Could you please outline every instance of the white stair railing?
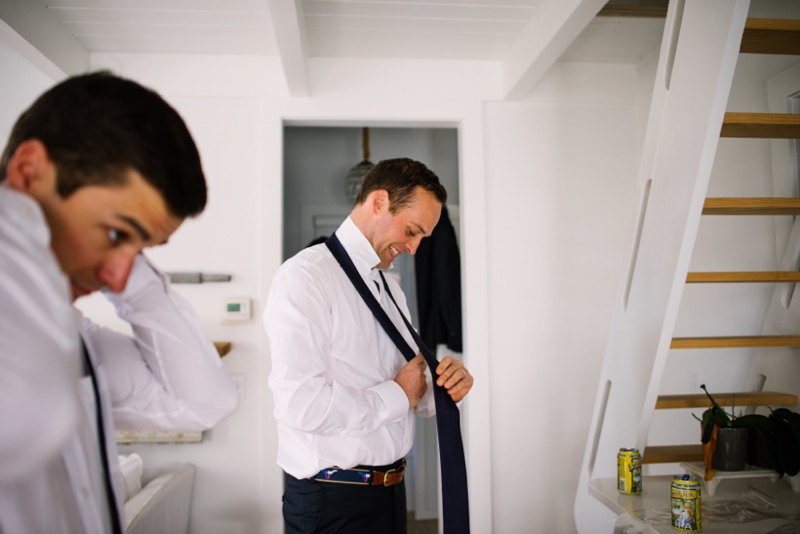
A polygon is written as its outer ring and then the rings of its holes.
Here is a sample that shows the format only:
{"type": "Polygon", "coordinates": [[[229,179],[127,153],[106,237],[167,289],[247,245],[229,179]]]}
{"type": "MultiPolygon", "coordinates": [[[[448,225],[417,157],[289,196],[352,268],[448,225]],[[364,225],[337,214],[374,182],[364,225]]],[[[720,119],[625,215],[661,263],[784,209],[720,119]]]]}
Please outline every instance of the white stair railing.
{"type": "Polygon", "coordinates": [[[616,514],[598,505],[603,499],[590,482],[595,479],[616,477],[616,455],[620,447],[635,447],[644,450],[666,361],[695,240],[749,7],[749,0],[687,0],[671,2],[667,16],[638,180],[640,200],[629,266],[615,308],[575,503],[575,520],[579,533],[612,532],[616,514]]]}

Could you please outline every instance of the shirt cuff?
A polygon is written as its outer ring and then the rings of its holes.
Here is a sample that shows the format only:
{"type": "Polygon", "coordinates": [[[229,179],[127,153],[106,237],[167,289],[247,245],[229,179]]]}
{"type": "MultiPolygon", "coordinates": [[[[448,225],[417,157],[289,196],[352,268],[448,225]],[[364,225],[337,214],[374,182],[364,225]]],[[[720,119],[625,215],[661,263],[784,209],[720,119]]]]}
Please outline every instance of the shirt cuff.
{"type": "Polygon", "coordinates": [[[395,422],[406,416],[409,410],[409,401],[407,396],[399,384],[392,380],[377,385],[369,389],[373,391],[379,395],[383,401],[387,409],[388,413],[386,420],[391,423],[395,422]]]}
{"type": "Polygon", "coordinates": [[[135,295],[148,285],[155,282],[161,287],[165,293],[168,293],[169,281],[168,276],[162,273],[142,254],[138,254],[134,260],[125,289],[120,293],[114,293],[106,288],[103,291],[106,296],[116,304],[117,301],[123,301],[135,295]]]}

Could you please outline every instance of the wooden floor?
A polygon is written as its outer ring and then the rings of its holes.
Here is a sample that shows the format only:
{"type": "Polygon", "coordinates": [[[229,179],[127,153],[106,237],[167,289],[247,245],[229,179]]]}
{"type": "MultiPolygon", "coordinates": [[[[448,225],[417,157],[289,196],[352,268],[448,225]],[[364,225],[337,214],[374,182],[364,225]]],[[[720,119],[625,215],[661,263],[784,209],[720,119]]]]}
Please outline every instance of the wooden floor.
{"type": "Polygon", "coordinates": [[[409,512],[407,522],[407,534],[438,534],[438,520],[435,519],[431,520],[425,520],[419,521],[415,520],[413,512],[409,512]]]}

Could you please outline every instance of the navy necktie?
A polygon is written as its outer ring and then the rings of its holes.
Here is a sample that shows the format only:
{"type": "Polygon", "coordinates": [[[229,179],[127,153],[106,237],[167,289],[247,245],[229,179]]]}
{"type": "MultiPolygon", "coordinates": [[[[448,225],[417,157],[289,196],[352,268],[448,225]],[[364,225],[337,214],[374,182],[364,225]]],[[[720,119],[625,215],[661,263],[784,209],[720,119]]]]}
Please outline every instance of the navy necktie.
{"type": "MultiPolygon", "coordinates": [[[[403,314],[391,293],[382,272],[381,274],[385,290],[397,308],[410,333],[417,344],[434,378],[433,382],[442,482],[442,493],[444,529],[444,534],[468,534],[470,530],[466,468],[460,426],[460,416],[458,407],[443,387],[436,384],[435,370],[439,363],[403,314]]],[[[408,361],[412,360],[416,355],[397,329],[363,280],[335,233],[325,243],[386,333],[408,361]]]]}
{"type": "Polygon", "coordinates": [[[87,352],[85,344],[81,341],[83,358],[85,370],[91,379],[95,400],[97,425],[99,438],[99,446],[103,470],[103,480],[105,488],[112,530],[112,534],[122,534],[122,529],[110,472],[110,466],[106,444],[106,436],[104,427],[102,407],[98,384],[94,368],[87,352]]]}

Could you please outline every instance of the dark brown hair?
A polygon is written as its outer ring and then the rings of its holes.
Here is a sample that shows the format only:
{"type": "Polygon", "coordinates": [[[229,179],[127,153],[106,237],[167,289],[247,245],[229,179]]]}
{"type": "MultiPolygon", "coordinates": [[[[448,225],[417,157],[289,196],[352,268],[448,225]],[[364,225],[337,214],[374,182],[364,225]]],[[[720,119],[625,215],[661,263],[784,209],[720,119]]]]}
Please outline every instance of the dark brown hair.
{"type": "Polygon", "coordinates": [[[202,212],[207,201],[207,188],[197,148],[185,124],[177,112],[156,93],[132,81],[120,78],[107,72],[97,72],[67,79],[41,95],[19,118],[13,128],[0,161],[0,182],[5,180],[8,163],[20,144],[35,138],[44,144],[57,171],[57,191],[64,199],[85,185],[120,185],[124,183],[128,172],[134,170],[161,194],[172,215],[183,218],[202,212]]]}
{"type": "Polygon", "coordinates": [[[387,190],[389,197],[389,207],[392,214],[396,213],[410,203],[415,187],[421,187],[432,193],[441,204],[445,204],[447,199],[447,193],[436,175],[422,163],[408,158],[395,158],[397,159],[382,160],[369,171],[365,177],[355,201],[356,205],[363,204],[371,192],[379,190],[387,190]]]}

